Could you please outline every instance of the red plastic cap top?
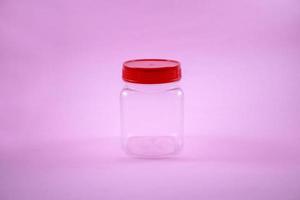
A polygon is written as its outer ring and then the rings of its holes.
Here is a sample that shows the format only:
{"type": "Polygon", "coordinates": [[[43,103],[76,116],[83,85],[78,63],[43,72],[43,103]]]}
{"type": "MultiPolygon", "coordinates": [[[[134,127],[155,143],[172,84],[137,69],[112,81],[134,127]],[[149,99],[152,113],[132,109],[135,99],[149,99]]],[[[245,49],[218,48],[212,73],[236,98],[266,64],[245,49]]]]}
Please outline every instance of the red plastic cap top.
{"type": "Polygon", "coordinates": [[[123,63],[123,72],[122,76],[124,81],[128,82],[146,84],[157,84],[178,81],[181,79],[181,70],[179,61],[164,59],[137,59],[135,60],[130,60],[123,63]]]}

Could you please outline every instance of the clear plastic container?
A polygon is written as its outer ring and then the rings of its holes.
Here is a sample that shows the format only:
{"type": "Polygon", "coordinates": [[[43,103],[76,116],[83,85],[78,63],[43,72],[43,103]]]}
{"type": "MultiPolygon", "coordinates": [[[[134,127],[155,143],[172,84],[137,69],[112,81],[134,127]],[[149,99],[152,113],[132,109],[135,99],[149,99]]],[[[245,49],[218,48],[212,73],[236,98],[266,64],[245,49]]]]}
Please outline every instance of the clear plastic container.
{"type": "Polygon", "coordinates": [[[120,99],[121,105],[121,121],[122,143],[124,150],[130,155],[139,157],[152,158],[168,157],[179,153],[183,145],[183,92],[179,86],[179,81],[181,77],[181,69],[178,61],[159,59],[141,59],[128,61],[123,64],[123,78],[125,85],[121,93],[120,99]]]}

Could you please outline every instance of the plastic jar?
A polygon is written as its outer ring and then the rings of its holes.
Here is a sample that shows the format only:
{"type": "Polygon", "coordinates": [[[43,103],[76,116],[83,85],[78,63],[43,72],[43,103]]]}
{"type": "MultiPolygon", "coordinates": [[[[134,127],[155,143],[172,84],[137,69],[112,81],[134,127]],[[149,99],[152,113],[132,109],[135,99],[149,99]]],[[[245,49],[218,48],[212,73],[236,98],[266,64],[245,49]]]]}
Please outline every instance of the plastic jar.
{"type": "Polygon", "coordinates": [[[158,59],[139,59],[137,60],[130,60],[123,63],[123,71],[122,75],[125,85],[120,95],[121,111],[121,121],[122,143],[124,150],[130,155],[140,157],[156,158],[176,155],[182,149],[183,143],[183,92],[178,85],[181,78],[181,70],[180,63],[174,60],[158,59]]]}

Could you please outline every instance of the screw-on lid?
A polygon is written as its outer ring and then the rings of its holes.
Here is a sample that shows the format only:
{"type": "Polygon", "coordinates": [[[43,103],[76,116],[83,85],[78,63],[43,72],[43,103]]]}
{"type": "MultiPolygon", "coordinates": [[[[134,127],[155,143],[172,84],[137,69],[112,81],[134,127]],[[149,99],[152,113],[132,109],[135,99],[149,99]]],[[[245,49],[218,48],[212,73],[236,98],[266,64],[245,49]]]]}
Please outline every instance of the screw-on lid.
{"type": "Polygon", "coordinates": [[[164,59],[137,59],[135,60],[130,60],[123,63],[123,72],[122,76],[124,81],[128,82],[146,84],[155,84],[172,82],[181,80],[181,70],[179,61],[164,59]]]}

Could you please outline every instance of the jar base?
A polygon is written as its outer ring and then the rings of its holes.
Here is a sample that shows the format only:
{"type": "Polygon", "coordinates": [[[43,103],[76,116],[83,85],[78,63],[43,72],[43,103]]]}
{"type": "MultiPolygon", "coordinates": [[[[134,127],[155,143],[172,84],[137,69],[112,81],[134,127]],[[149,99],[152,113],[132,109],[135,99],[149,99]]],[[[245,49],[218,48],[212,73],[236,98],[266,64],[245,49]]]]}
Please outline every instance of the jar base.
{"type": "Polygon", "coordinates": [[[178,140],[178,137],[172,136],[132,136],[128,138],[127,139],[125,146],[124,144],[125,150],[128,154],[136,157],[149,158],[158,158],[167,157],[178,154],[181,148],[181,145],[178,140]]]}

